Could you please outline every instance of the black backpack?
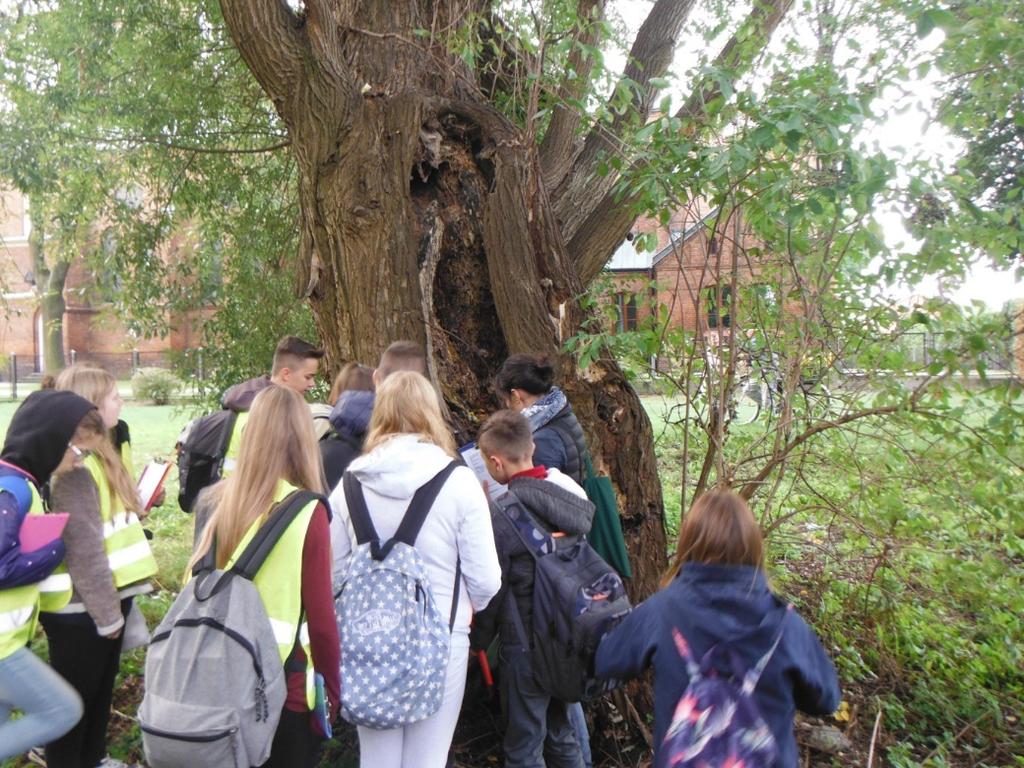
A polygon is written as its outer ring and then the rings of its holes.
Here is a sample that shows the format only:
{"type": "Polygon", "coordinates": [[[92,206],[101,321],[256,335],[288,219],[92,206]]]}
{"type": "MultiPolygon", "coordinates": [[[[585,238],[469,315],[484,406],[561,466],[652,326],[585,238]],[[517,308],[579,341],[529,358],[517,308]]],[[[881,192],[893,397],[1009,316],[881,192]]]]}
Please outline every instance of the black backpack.
{"type": "Polygon", "coordinates": [[[537,684],[552,697],[563,702],[576,702],[592,698],[616,687],[616,681],[599,681],[594,676],[594,660],[598,644],[605,633],[632,609],[619,574],[594,551],[585,537],[559,548],[554,537],[538,523],[513,494],[507,492],[495,502],[535,560],[533,595],[532,638],[528,638],[514,598],[510,595],[512,617],[522,644],[531,648],[532,671],[537,684]]]}
{"type": "Polygon", "coordinates": [[[179,448],[177,462],[179,477],[179,505],[184,512],[191,512],[197,496],[202,489],[218,481],[221,477],[226,453],[238,415],[236,411],[225,409],[199,418],[192,422],[179,448]]]}

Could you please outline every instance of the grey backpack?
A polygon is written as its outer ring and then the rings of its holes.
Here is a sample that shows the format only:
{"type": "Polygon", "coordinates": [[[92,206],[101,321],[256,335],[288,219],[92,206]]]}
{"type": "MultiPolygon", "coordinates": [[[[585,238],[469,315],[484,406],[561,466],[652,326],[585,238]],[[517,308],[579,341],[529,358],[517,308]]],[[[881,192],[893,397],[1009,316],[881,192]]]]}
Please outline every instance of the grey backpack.
{"type": "Polygon", "coordinates": [[[376,729],[388,729],[408,725],[427,718],[439,709],[444,692],[451,632],[458,603],[458,590],[461,567],[457,562],[451,614],[447,623],[437,609],[421,556],[413,545],[436,497],[456,464],[452,463],[416,491],[394,537],[382,544],[370,518],[359,480],[349,471],[343,477],[343,486],[356,541],[335,599],[342,653],[342,716],[350,723],[376,729]]]}
{"type": "Polygon", "coordinates": [[[285,674],[274,633],[253,579],[285,530],[310,501],[324,498],[307,491],[295,491],[277,505],[230,570],[215,569],[214,561],[215,545],[194,570],[192,576],[153,635],[145,666],[145,693],[138,713],[144,751],[149,768],[194,768],[200,766],[247,768],[263,764],[268,758],[286,695],[285,674]]]}

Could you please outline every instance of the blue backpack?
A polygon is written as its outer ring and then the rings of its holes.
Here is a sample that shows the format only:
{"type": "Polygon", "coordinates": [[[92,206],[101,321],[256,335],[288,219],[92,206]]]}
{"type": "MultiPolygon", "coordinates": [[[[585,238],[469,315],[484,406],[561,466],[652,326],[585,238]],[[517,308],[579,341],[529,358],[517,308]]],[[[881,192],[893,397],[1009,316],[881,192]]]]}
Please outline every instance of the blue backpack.
{"type": "Polygon", "coordinates": [[[531,649],[532,676],[537,685],[555,699],[571,703],[593,698],[616,688],[620,682],[613,680],[598,680],[593,673],[596,649],[604,634],[630,612],[631,605],[620,576],[590,545],[585,536],[560,538],[561,544],[534,517],[510,491],[496,500],[496,506],[509,518],[516,533],[535,561],[532,612],[532,636],[528,638],[515,598],[508,596],[510,612],[522,645],[531,649]]]}
{"type": "Polygon", "coordinates": [[[689,682],[678,702],[659,751],[658,768],[702,768],[728,766],[739,768],[775,768],[779,757],[778,746],[758,707],[753,695],[762,673],[776,650],[781,639],[786,621],[792,609],[791,604],[779,625],[773,644],[752,669],[745,670],[743,661],[729,642],[712,646],[698,663],[682,633],[673,627],[672,634],[679,655],[686,664],[689,682]]]}
{"type": "Polygon", "coordinates": [[[451,614],[447,623],[437,609],[421,555],[413,545],[439,491],[457,464],[453,462],[416,491],[394,537],[382,544],[372,523],[359,480],[349,471],[343,477],[343,486],[356,541],[343,578],[334,595],[342,653],[341,671],[342,685],[341,715],[351,723],[375,729],[389,729],[408,725],[429,717],[439,709],[444,692],[451,633],[457,608],[461,565],[457,562],[451,614]]]}

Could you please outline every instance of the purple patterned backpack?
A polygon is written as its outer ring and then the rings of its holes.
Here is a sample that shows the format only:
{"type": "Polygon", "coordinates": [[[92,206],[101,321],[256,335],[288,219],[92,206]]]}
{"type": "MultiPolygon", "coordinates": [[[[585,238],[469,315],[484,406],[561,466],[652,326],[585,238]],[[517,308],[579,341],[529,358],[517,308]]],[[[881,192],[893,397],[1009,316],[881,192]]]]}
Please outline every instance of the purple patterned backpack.
{"type": "Polygon", "coordinates": [[[778,746],[753,697],[754,691],[764,670],[781,640],[786,618],[792,610],[791,604],[779,625],[773,644],[752,669],[746,670],[743,661],[729,643],[712,645],[698,665],[685,638],[676,628],[672,630],[676,648],[687,667],[689,683],[679,700],[659,751],[658,768],[775,768],[779,755],[778,746]],[[731,674],[722,674],[722,668],[731,670],[731,674]]]}

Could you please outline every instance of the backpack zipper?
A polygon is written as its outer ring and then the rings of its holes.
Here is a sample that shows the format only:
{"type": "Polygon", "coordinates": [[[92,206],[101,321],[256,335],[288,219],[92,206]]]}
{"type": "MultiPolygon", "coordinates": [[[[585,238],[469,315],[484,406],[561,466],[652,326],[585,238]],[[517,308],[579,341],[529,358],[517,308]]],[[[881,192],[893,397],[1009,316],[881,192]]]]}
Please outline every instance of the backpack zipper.
{"type": "Polygon", "coordinates": [[[237,727],[232,728],[210,734],[193,735],[176,733],[162,730],[139,722],[140,728],[145,733],[159,737],[180,741],[195,743],[205,743],[217,741],[238,731],[237,727]]]}
{"type": "Polygon", "coordinates": [[[192,627],[207,626],[220,631],[240,645],[245,649],[252,659],[253,667],[259,683],[266,684],[260,663],[259,657],[255,648],[244,636],[212,618],[206,617],[201,617],[194,619],[180,619],[173,624],[171,628],[162,632],[155,634],[150,641],[150,645],[166,640],[174,629],[181,627],[192,627]]]}

